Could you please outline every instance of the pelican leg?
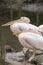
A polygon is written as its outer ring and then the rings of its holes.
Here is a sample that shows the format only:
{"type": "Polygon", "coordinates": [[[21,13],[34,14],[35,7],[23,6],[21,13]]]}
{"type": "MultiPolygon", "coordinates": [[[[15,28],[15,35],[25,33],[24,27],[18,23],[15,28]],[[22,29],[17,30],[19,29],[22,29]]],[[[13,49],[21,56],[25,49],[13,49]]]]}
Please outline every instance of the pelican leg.
{"type": "Polygon", "coordinates": [[[26,53],[28,49],[29,48],[25,48],[24,46],[23,51],[23,53],[26,54],[26,53]]]}
{"type": "Polygon", "coordinates": [[[36,49],[33,49],[33,54],[28,60],[30,63],[35,57],[36,49]]]}
{"type": "MultiPolygon", "coordinates": [[[[22,50],[24,54],[25,55],[28,49],[29,48],[25,48],[25,46],[22,50]]],[[[23,65],[26,65],[26,61],[24,57],[23,65]]]]}

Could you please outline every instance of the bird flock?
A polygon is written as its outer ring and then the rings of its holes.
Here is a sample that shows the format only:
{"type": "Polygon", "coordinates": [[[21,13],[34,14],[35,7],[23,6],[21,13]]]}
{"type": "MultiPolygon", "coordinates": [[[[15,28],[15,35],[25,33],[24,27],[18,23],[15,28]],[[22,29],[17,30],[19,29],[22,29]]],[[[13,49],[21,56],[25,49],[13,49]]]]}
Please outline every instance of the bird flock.
{"type": "Polygon", "coordinates": [[[36,52],[36,50],[39,50],[43,52],[43,25],[37,26],[36,26],[32,24],[31,24],[30,20],[31,21],[28,17],[21,17],[20,19],[13,21],[7,23],[2,25],[3,26],[10,26],[11,31],[13,34],[14,35],[18,38],[18,40],[23,47],[23,50],[22,50],[24,54],[25,54],[28,49],[31,49],[33,51],[33,55],[28,59],[29,62],[33,61],[31,60],[34,59],[36,52]]]}

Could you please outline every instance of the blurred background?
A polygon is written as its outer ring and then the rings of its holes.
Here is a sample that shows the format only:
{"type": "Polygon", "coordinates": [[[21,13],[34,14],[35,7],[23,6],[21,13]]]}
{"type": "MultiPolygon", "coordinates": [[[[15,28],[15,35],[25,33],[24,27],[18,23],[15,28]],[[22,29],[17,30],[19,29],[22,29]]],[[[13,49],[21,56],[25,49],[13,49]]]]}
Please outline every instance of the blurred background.
{"type": "MultiPolygon", "coordinates": [[[[23,16],[25,16],[29,18],[30,18],[32,24],[39,26],[39,25],[43,24],[43,0],[0,0],[0,25],[4,24],[2,23],[6,23],[6,22],[18,19],[23,16]]],[[[17,38],[14,36],[13,35],[11,31],[10,32],[10,27],[9,26],[7,27],[2,27],[0,26],[0,60],[2,57],[3,49],[4,45],[9,44],[10,45],[16,50],[20,51],[22,48],[22,47],[19,42],[17,38]]],[[[4,62],[3,64],[1,59],[0,61],[0,65],[5,65],[4,62]]]]}

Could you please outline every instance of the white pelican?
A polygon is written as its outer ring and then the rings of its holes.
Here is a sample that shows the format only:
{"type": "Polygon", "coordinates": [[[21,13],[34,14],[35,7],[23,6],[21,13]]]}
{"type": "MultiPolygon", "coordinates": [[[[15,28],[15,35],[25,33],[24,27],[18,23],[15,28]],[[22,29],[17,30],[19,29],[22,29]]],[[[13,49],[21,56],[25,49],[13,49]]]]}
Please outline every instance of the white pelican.
{"type": "Polygon", "coordinates": [[[40,35],[35,33],[29,32],[25,32],[20,34],[19,33],[18,38],[22,46],[29,49],[29,48],[33,50],[33,55],[29,58],[29,62],[34,58],[36,50],[41,50],[43,53],[43,37],[40,35]]]}
{"type": "MultiPolygon", "coordinates": [[[[39,27],[34,26],[36,25],[28,24],[29,21],[30,23],[29,19],[25,17],[20,17],[22,18],[20,19],[25,21],[26,18],[28,21],[26,22],[21,23],[20,21],[18,24],[18,22],[11,25],[10,24],[10,28],[14,35],[18,35],[20,31],[21,32],[29,32],[27,31],[35,33],[42,35],[41,34],[38,28],[39,27]]],[[[23,49],[23,50],[25,54],[28,49],[24,48],[23,49]]],[[[1,26],[6,26],[6,24],[5,24],[1,26]]]]}
{"type": "Polygon", "coordinates": [[[16,27],[16,30],[23,32],[24,30],[24,32],[29,31],[36,33],[41,34],[37,26],[30,24],[30,19],[26,17],[22,17],[18,20],[12,21],[5,24],[2,24],[2,26],[6,26],[10,25],[11,30],[14,34],[16,32],[14,31],[16,27]],[[17,23],[17,21],[18,21],[18,22],[17,23]],[[28,23],[29,23],[29,24],[28,25],[28,23]]]}
{"type": "MultiPolygon", "coordinates": [[[[19,20],[19,24],[18,22],[11,25],[10,24],[10,28],[14,35],[18,36],[20,33],[25,32],[29,32],[27,31],[35,33],[42,35],[41,34],[39,30],[38,27],[34,26],[36,25],[28,24],[28,21],[27,23],[23,22],[22,24],[19,20]]],[[[23,52],[24,50],[26,51],[24,52],[25,54],[28,48],[25,48],[25,46],[23,46],[23,52]]],[[[8,24],[5,24],[1,26],[6,26],[8,24]]],[[[25,21],[23,17],[20,18],[23,19],[25,21]]],[[[30,44],[29,47],[31,47],[30,44]]]]}
{"type": "MultiPolygon", "coordinates": [[[[24,23],[18,23],[20,24],[16,23],[12,25],[11,24],[10,28],[13,33],[13,35],[17,35],[16,36],[20,34],[18,33],[25,32],[31,32],[36,33],[41,35],[40,31],[39,31],[38,27],[35,26],[35,25],[24,23]]],[[[23,48],[23,52],[26,53],[26,51],[29,49],[27,48],[23,48]]]]}
{"type": "Polygon", "coordinates": [[[30,19],[26,17],[22,17],[18,20],[12,21],[5,24],[2,24],[2,26],[6,26],[10,25],[11,30],[14,34],[16,32],[14,31],[16,27],[16,30],[23,32],[24,30],[24,32],[29,31],[31,31],[35,33],[41,34],[37,26],[30,24],[30,19]],[[17,21],[18,21],[18,22],[17,23],[17,21]],[[29,24],[28,25],[28,23],[29,23],[29,24]]]}

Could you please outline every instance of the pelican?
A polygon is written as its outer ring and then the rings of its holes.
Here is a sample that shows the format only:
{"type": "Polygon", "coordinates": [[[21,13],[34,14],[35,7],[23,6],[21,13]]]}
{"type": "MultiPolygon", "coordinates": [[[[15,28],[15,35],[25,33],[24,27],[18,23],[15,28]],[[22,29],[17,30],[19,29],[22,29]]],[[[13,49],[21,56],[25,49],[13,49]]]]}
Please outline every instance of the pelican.
{"type": "MultiPolygon", "coordinates": [[[[13,33],[13,35],[17,35],[16,36],[20,34],[18,33],[27,32],[32,32],[37,34],[42,35],[39,30],[38,27],[37,27],[34,25],[26,23],[16,23],[12,25],[11,24],[10,28],[13,33]]],[[[26,52],[28,49],[29,48],[25,48],[24,46],[23,51],[25,54],[26,52]]]]}
{"type": "MultiPolygon", "coordinates": [[[[13,35],[16,35],[16,36],[19,35],[19,33],[22,33],[22,32],[28,32],[29,31],[30,32],[36,33],[41,35],[41,34],[37,26],[33,25],[33,24],[30,24],[29,22],[31,21],[28,20],[27,22],[24,22],[22,23],[20,22],[19,23],[17,22],[11,25],[10,25],[10,28],[13,33],[13,35]],[[29,24],[28,24],[29,23],[29,24]]],[[[23,51],[25,54],[28,49],[28,48],[25,48],[24,46],[23,51]]],[[[24,20],[25,21],[25,19],[27,19],[26,17],[21,17],[21,20],[24,20]]],[[[6,24],[4,24],[2,26],[6,26],[6,24]]]]}
{"type": "MultiPolygon", "coordinates": [[[[10,28],[13,33],[13,35],[16,35],[18,37],[20,33],[25,32],[30,32],[35,33],[41,35],[41,34],[38,27],[32,24],[28,24],[29,22],[30,21],[25,22],[25,20],[25,18],[23,17],[20,18],[24,20],[24,21],[22,21],[24,23],[21,23],[21,21],[18,22],[20,23],[17,22],[10,25],[10,28]]],[[[26,53],[26,51],[29,49],[25,47],[25,44],[23,47],[23,52],[26,53]]],[[[8,23],[7,24],[3,24],[2,26],[6,26],[8,23]]],[[[30,44],[29,47],[31,47],[30,44]]],[[[20,40],[19,39],[19,41],[20,41],[20,40]]]]}
{"type": "Polygon", "coordinates": [[[33,51],[33,55],[30,57],[28,61],[31,62],[31,61],[35,56],[36,50],[39,50],[43,52],[43,37],[40,35],[35,33],[29,32],[24,32],[18,35],[18,40],[19,40],[21,45],[26,48],[34,50],[33,51]]]}
{"type": "Polygon", "coordinates": [[[14,30],[15,28],[21,31],[31,31],[35,33],[41,34],[37,26],[36,26],[32,24],[30,24],[30,19],[27,17],[22,17],[18,20],[13,21],[0,25],[3,26],[9,26],[10,24],[10,28],[13,33],[15,33],[14,30]],[[28,23],[29,23],[29,24],[28,25],[28,23]]]}
{"type": "Polygon", "coordinates": [[[30,23],[30,19],[27,17],[20,17],[20,19],[16,20],[3,24],[1,25],[3,26],[7,26],[17,23],[21,22],[20,23],[26,22],[24,23],[30,23]]]}
{"type": "Polygon", "coordinates": [[[41,34],[37,26],[36,26],[32,24],[30,24],[30,19],[27,17],[22,17],[18,20],[12,21],[5,24],[0,25],[3,26],[9,26],[10,24],[10,28],[13,33],[15,33],[14,30],[15,28],[21,31],[26,31],[24,32],[29,31],[36,33],[41,34]],[[29,23],[29,24],[28,25],[28,23],[29,23]]]}

